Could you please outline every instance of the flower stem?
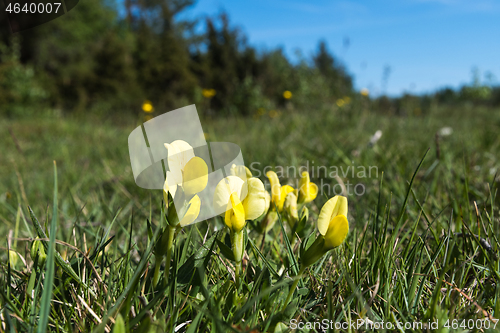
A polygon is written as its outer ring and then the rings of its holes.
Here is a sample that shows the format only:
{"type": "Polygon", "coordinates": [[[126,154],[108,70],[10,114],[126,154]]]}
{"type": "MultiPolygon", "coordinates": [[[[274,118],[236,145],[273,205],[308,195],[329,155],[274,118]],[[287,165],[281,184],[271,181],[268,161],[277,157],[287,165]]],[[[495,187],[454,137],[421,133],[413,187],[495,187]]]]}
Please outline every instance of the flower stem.
{"type": "Polygon", "coordinates": [[[163,257],[164,256],[155,256],[155,266],[153,278],[153,286],[155,289],[157,285],[159,280],[159,273],[161,264],[163,257]]]}
{"type": "Polygon", "coordinates": [[[240,283],[240,273],[242,264],[242,260],[244,251],[244,233],[241,231],[237,232],[233,232],[231,233],[232,243],[232,247],[235,263],[235,278],[236,288],[239,289],[240,283]]]}
{"type": "Polygon", "coordinates": [[[295,290],[296,289],[300,279],[299,276],[301,276],[303,273],[306,267],[302,266],[299,271],[293,284],[289,291],[289,293],[285,302],[283,306],[283,311],[289,303],[290,302],[295,290]]]}
{"type": "Polygon", "coordinates": [[[242,265],[241,261],[237,262],[236,261],[235,268],[235,277],[236,289],[239,290],[240,284],[240,277],[241,263],[242,265]]]}
{"type": "Polygon", "coordinates": [[[173,250],[173,246],[175,231],[175,227],[169,226],[168,227],[168,239],[166,257],[166,263],[164,273],[165,284],[168,283],[169,273],[171,261],[171,258],[173,250]]]}

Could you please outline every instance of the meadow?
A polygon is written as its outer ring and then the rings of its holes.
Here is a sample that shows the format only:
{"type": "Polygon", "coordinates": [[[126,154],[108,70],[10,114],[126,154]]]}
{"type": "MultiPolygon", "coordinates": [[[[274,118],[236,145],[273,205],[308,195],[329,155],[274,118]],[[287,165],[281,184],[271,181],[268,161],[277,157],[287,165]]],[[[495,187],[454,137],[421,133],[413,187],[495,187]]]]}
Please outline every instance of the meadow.
{"type": "MultiPolygon", "coordinates": [[[[311,109],[264,110],[249,116],[205,117],[201,119],[208,141],[231,142],[240,145],[247,167],[270,189],[264,171],[310,166],[311,180],[319,186],[318,198],[308,204],[308,216],[300,215],[304,228],[291,237],[282,216],[264,236],[258,230],[259,220],[247,223],[241,283],[236,285],[229,232],[221,216],[185,227],[176,236],[169,277],[154,287],[152,280],[156,239],[166,224],[162,191],[140,189],[133,180],[126,137],[143,120],[143,115],[104,119],[80,116],[50,116],[0,120],[0,231],[3,238],[0,259],[0,332],[286,332],[292,329],[303,332],[328,331],[410,331],[429,331],[495,331],[496,318],[500,318],[499,206],[498,191],[500,109],[464,104],[456,107],[431,105],[428,110],[397,115],[374,111],[362,96],[340,106],[333,104],[311,109]],[[317,234],[315,224],[322,206],[342,185],[352,184],[347,194],[349,230],[346,240],[303,271],[290,303],[285,302],[295,280],[302,251],[317,234]],[[42,238],[49,249],[56,244],[43,262],[31,246],[35,237],[42,238]],[[313,166],[318,170],[350,170],[337,173],[311,172],[313,166]],[[370,140],[378,130],[383,133],[379,140],[370,140]],[[372,173],[357,173],[371,167],[372,173]],[[363,322],[361,327],[345,324],[363,322]]],[[[279,182],[296,187],[297,177],[283,174],[279,182]]]]}

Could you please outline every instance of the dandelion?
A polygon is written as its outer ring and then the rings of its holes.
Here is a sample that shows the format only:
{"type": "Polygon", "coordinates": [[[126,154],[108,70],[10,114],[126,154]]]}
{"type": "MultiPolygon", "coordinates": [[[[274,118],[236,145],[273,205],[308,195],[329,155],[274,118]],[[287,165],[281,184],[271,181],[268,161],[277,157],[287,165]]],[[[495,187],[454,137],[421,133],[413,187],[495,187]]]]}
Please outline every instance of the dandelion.
{"type": "Polygon", "coordinates": [[[289,91],[287,90],[283,92],[283,96],[286,100],[287,98],[287,100],[292,98],[292,93],[289,91]]]}
{"type": "Polygon", "coordinates": [[[345,104],[349,104],[351,102],[351,98],[349,96],[345,96],[343,99],[345,103],[345,104]]]}
{"type": "Polygon", "coordinates": [[[366,96],[365,97],[369,96],[369,90],[366,88],[362,88],[360,92],[362,96],[366,96]]]}
{"type": "Polygon", "coordinates": [[[220,181],[216,187],[214,194],[214,208],[216,212],[223,212],[225,225],[229,228],[230,232],[233,254],[236,265],[235,272],[235,278],[237,286],[239,286],[239,277],[244,250],[244,234],[243,230],[247,220],[253,220],[261,216],[266,211],[266,192],[263,183],[257,178],[250,178],[246,181],[236,176],[228,176],[220,181]]]}
{"type": "Polygon", "coordinates": [[[216,94],[216,90],[214,89],[202,89],[202,93],[203,97],[208,98],[208,99],[214,97],[216,94]]]}
{"type": "MultiPolygon", "coordinates": [[[[306,250],[301,250],[301,264],[298,276],[302,274],[306,268],[318,261],[321,257],[329,251],[341,245],[346,238],[349,228],[347,217],[348,205],[346,197],[337,195],[326,202],[322,208],[318,217],[317,224],[317,228],[320,234],[312,245],[306,250]]],[[[297,278],[291,288],[284,305],[287,306],[297,286],[299,280],[297,278]]]]}
{"type": "Polygon", "coordinates": [[[154,111],[154,108],[150,100],[145,100],[142,105],[142,110],[147,113],[150,113],[154,111]]]}
{"type": "Polygon", "coordinates": [[[336,104],[338,107],[342,107],[345,103],[346,102],[342,99],[338,99],[336,102],[336,104]]]}

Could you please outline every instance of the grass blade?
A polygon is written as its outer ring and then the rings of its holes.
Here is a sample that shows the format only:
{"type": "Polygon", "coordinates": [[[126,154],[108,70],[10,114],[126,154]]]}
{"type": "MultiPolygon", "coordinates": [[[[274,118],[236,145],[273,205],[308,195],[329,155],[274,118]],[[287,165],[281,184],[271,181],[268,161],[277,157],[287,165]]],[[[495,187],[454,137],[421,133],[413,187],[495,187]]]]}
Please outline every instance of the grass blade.
{"type": "Polygon", "coordinates": [[[56,238],[57,208],[57,170],[56,163],[54,160],[54,191],[53,214],[51,222],[46,266],[46,270],[40,307],[39,317],[40,317],[37,333],[45,333],[48,325],[48,322],[51,305],[52,292],[55,273],[55,242],[56,238]]]}

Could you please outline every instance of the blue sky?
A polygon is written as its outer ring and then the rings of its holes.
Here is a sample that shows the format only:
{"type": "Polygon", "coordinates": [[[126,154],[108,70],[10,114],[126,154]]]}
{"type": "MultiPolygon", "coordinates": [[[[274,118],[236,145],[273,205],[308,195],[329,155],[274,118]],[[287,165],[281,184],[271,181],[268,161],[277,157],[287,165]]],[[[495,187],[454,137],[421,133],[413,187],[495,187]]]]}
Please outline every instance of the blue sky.
{"type": "Polygon", "coordinates": [[[247,36],[250,43],[260,49],[283,48],[291,60],[296,59],[296,50],[300,49],[307,58],[316,50],[319,39],[326,40],[330,49],[346,66],[355,79],[356,89],[367,87],[375,95],[384,91],[382,80],[384,68],[389,65],[391,69],[385,91],[390,95],[399,95],[404,92],[420,93],[427,92],[446,86],[456,88],[471,81],[472,68],[477,67],[483,77],[488,71],[494,75],[494,84],[500,83],[500,0],[383,0],[353,1],[253,0],[249,1],[233,0],[200,0],[183,15],[193,18],[217,14],[223,11],[228,13],[232,24],[240,27],[247,36]],[[344,42],[348,37],[349,46],[345,47],[344,42]]]}

